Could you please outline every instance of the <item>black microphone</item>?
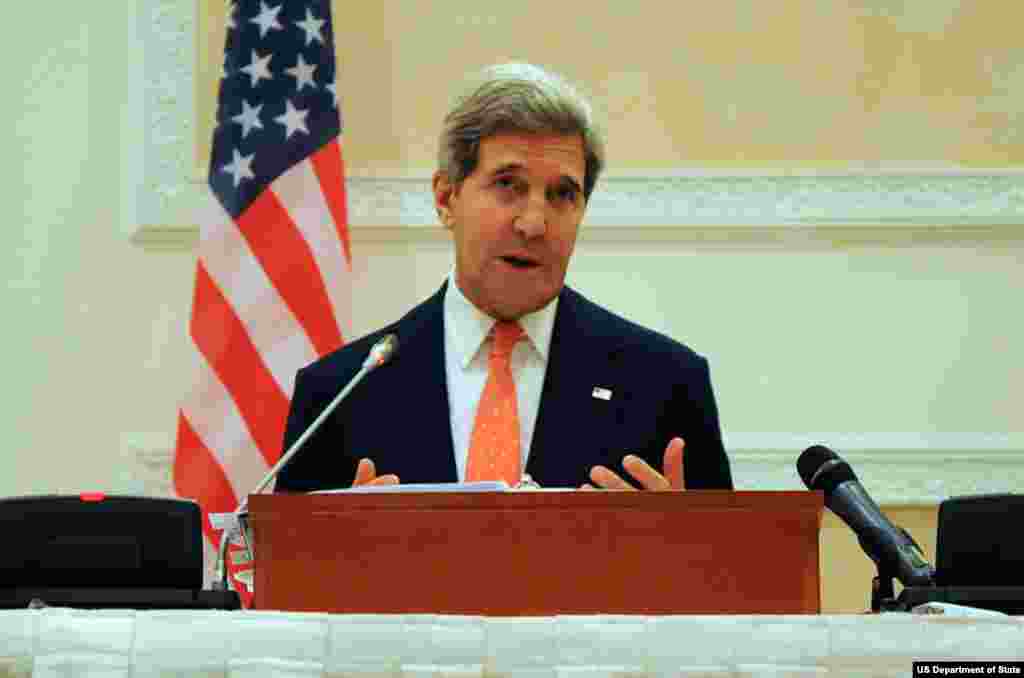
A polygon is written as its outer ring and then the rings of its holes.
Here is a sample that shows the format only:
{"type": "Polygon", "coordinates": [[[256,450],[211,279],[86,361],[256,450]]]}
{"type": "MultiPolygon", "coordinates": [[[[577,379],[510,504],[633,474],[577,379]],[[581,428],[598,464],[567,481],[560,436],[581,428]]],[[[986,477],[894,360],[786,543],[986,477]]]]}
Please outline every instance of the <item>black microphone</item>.
{"type": "Polygon", "coordinates": [[[854,531],[867,555],[875,562],[881,572],[889,573],[906,586],[922,586],[933,585],[934,569],[925,559],[918,546],[906,532],[892,524],[866,492],[849,465],[833,451],[818,444],[805,450],[797,460],[797,471],[809,490],[823,490],[826,506],[837,515],[854,531]]]}
{"type": "MultiPolygon", "coordinates": [[[[387,334],[377,341],[370,350],[360,369],[336,396],[284,453],[250,494],[260,494],[300,450],[328,417],[368,373],[383,365],[394,357],[399,345],[397,335],[387,334]]],[[[233,513],[234,519],[223,531],[215,563],[215,579],[213,583],[214,589],[228,590],[231,586],[226,565],[226,556],[229,543],[239,534],[245,538],[248,551],[250,542],[246,537],[247,495],[233,513]]]]}

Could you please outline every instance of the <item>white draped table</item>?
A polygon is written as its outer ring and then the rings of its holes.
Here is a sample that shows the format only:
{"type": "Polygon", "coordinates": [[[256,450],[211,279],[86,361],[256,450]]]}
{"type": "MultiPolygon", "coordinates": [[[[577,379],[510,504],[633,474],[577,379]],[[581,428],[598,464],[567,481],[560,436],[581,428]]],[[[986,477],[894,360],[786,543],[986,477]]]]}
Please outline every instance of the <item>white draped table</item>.
{"type": "Polygon", "coordinates": [[[912,660],[1024,660],[1024,618],[959,618],[898,614],[875,616],[577,616],[537,618],[498,618],[416,615],[338,615],[256,612],[174,611],[88,611],[52,608],[0,612],[0,676],[176,678],[187,676],[247,678],[261,676],[400,678],[506,676],[513,678],[609,678],[621,676],[910,676],[912,660]]]}

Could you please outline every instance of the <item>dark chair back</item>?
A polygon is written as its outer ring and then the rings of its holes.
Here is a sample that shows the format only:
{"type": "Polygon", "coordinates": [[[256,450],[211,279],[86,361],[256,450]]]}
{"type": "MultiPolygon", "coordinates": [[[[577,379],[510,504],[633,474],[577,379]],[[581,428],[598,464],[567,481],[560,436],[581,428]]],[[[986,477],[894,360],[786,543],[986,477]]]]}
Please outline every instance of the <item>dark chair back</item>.
{"type": "Polygon", "coordinates": [[[0,498],[0,587],[151,588],[202,589],[203,580],[203,556],[200,507],[194,501],[180,499],[92,495],[71,495],[0,498]]]}
{"type": "Polygon", "coordinates": [[[942,501],[939,511],[936,550],[937,570],[936,577],[938,585],[985,586],[1024,586],[1024,494],[992,494],[956,497],[942,501]]]}

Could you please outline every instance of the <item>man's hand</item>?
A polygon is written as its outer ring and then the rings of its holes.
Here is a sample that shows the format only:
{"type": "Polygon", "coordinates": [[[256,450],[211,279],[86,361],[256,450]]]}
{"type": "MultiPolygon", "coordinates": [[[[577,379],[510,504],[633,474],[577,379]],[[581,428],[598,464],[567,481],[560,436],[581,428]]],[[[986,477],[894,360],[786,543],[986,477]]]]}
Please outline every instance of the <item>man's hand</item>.
{"type": "MultiPolygon", "coordinates": [[[[683,452],[685,444],[683,439],[676,437],[669,442],[664,453],[663,466],[667,475],[663,475],[654,469],[642,459],[633,455],[627,455],[622,459],[625,470],[647,490],[685,490],[683,478],[683,452]]],[[[609,469],[603,466],[596,466],[591,469],[590,478],[593,484],[587,483],[580,487],[584,490],[607,489],[632,490],[636,488],[609,469]]]]}
{"type": "Polygon", "coordinates": [[[391,485],[398,484],[400,481],[398,476],[394,474],[389,474],[381,476],[377,476],[375,466],[371,459],[367,458],[362,458],[358,465],[356,474],[353,483],[353,487],[363,485],[391,485]]]}

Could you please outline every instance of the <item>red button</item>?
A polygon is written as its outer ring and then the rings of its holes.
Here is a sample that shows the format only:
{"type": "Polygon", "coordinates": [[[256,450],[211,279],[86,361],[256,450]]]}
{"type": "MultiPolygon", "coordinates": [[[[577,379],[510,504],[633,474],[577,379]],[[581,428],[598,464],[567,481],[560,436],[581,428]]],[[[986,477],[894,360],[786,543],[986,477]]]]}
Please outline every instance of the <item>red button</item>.
{"type": "Polygon", "coordinates": [[[84,502],[98,502],[102,501],[106,499],[105,493],[101,492],[86,492],[80,494],[80,500],[84,502]]]}

